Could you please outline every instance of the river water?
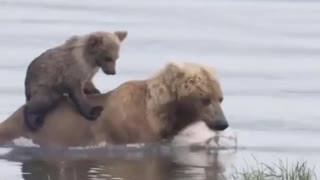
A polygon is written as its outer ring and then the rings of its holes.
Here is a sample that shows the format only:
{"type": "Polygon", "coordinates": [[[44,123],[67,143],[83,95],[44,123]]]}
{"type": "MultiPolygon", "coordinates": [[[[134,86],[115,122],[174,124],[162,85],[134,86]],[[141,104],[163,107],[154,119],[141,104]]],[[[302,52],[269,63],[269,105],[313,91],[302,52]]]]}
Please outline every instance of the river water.
{"type": "MultiPolygon", "coordinates": [[[[311,0],[200,0],[196,1],[188,0],[108,0],[82,0],[74,1],[52,0],[0,0],[0,51],[1,55],[0,68],[0,118],[5,119],[24,102],[23,84],[26,68],[30,61],[45,50],[59,44],[72,35],[85,33],[98,30],[128,30],[129,34],[122,47],[117,76],[106,76],[99,72],[94,82],[101,91],[107,91],[128,80],[147,78],[168,61],[190,61],[211,64],[217,68],[225,98],[222,106],[233,130],[237,133],[239,147],[237,151],[222,151],[210,153],[203,150],[182,149],[157,151],[150,150],[139,152],[127,150],[119,151],[88,150],[80,153],[61,153],[69,155],[56,157],[38,150],[21,149],[13,151],[11,156],[0,160],[0,179],[81,179],[106,179],[141,180],[218,179],[219,174],[230,171],[234,168],[242,169],[248,164],[254,165],[254,157],[262,162],[273,163],[280,159],[292,161],[307,161],[309,166],[316,166],[316,171],[320,173],[320,152],[320,100],[320,2],[311,0]]],[[[5,148],[0,151],[11,151],[5,148]]]]}

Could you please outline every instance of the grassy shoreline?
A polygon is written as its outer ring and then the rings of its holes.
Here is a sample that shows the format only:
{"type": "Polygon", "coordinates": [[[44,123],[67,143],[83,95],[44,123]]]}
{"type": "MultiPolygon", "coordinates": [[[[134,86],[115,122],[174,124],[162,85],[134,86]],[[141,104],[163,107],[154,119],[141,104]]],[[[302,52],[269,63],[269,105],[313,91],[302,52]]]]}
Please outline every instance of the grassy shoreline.
{"type": "Polygon", "coordinates": [[[232,176],[231,175],[231,180],[318,180],[318,177],[316,176],[315,167],[310,167],[306,161],[302,162],[297,161],[292,163],[287,162],[289,161],[278,160],[278,162],[270,164],[263,163],[259,162],[255,158],[256,164],[253,166],[248,166],[243,169],[240,171],[236,169],[232,176]]]}

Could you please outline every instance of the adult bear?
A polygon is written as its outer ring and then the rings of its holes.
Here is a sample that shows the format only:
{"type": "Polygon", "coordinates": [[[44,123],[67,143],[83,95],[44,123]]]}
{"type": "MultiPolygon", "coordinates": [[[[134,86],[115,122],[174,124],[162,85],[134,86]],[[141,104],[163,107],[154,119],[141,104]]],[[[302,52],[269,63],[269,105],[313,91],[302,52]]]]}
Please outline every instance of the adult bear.
{"type": "Polygon", "coordinates": [[[146,80],[138,80],[125,82],[110,92],[102,94],[89,95],[88,100],[95,104],[103,106],[105,110],[96,121],[85,121],[83,118],[68,99],[62,100],[55,109],[49,112],[45,119],[45,123],[39,131],[35,132],[31,132],[24,123],[23,118],[23,106],[21,107],[4,121],[0,125],[0,143],[2,144],[10,141],[16,138],[23,137],[32,139],[34,143],[44,146],[93,146],[101,143],[112,144],[141,143],[156,142],[162,139],[169,139],[173,137],[183,129],[194,122],[201,120],[205,122],[210,129],[221,131],[227,128],[228,124],[220,105],[223,99],[223,95],[217,78],[213,69],[207,66],[188,62],[182,63],[170,62],[152,77],[146,80]]]}

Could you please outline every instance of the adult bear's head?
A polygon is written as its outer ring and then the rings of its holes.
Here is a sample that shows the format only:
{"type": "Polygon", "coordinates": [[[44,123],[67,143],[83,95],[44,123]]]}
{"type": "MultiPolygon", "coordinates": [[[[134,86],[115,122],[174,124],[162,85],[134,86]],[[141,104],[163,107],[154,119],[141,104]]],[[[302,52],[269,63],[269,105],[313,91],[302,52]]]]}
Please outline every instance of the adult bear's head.
{"type": "Polygon", "coordinates": [[[153,89],[158,89],[157,94],[159,101],[166,102],[163,109],[170,112],[170,121],[165,124],[166,129],[171,133],[178,132],[193,122],[201,120],[205,122],[210,129],[217,131],[223,131],[229,126],[220,104],[223,100],[223,94],[213,68],[211,67],[199,64],[186,62],[182,63],[174,63],[170,62],[153,78],[157,79],[158,83],[153,84],[153,89]],[[162,85],[159,84],[160,81],[162,85]]]}

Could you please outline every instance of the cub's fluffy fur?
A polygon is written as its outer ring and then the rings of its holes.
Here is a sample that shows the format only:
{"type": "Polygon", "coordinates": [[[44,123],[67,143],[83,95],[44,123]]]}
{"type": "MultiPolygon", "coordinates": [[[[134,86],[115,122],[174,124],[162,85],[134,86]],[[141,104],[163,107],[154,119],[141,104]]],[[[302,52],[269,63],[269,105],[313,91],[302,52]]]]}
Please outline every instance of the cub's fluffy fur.
{"type": "Polygon", "coordinates": [[[89,120],[94,120],[98,118],[103,110],[103,106],[92,106],[87,100],[85,94],[94,94],[99,92],[92,82],[92,78],[97,72],[101,68],[105,74],[112,75],[116,74],[116,61],[119,57],[120,45],[127,36],[127,31],[118,31],[114,32],[95,32],[80,36],[74,36],[69,39],[62,45],[49,49],[33,60],[28,67],[25,82],[25,94],[27,103],[24,109],[24,113],[25,123],[30,130],[35,131],[42,126],[46,113],[55,107],[64,94],[68,94],[71,99],[80,113],[89,120]]]}

